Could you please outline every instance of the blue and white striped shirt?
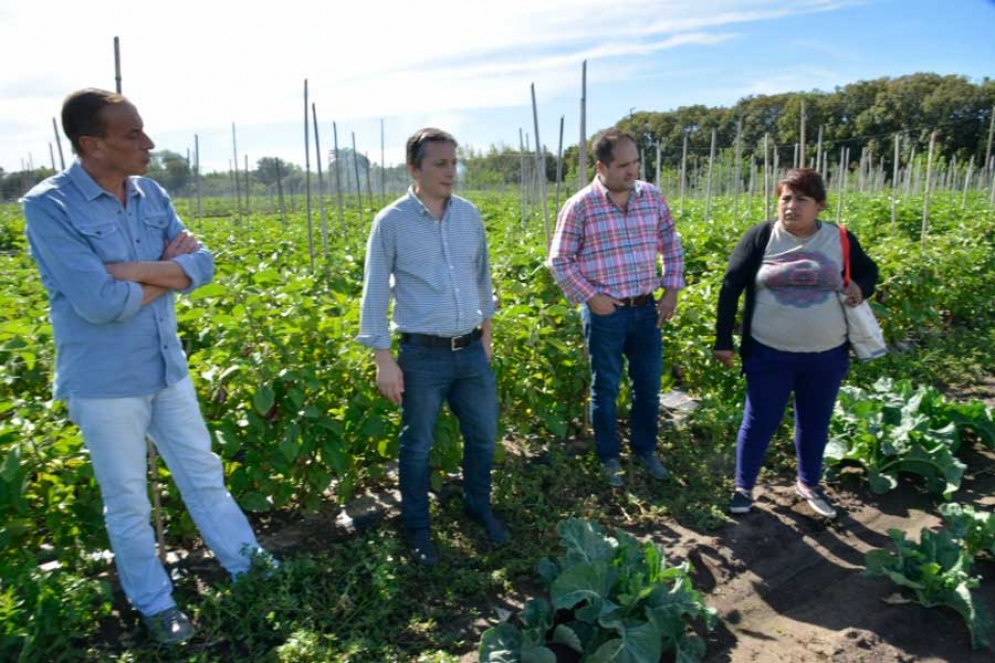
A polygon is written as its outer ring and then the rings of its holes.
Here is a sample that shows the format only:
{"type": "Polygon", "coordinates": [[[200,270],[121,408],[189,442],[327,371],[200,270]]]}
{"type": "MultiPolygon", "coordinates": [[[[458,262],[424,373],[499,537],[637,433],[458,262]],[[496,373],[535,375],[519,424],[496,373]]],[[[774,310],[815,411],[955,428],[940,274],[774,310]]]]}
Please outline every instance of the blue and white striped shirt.
{"type": "Polygon", "coordinates": [[[387,320],[390,298],[394,299],[393,326],[397,331],[450,337],[466,334],[494,315],[494,305],[485,231],[481,217],[476,207],[463,198],[452,195],[440,222],[425,206],[410,187],[408,193],[380,211],[375,219],[368,239],[358,343],[374,349],[391,348],[391,338],[387,320]]]}
{"type": "MultiPolygon", "coordinates": [[[[56,353],[54,397],[119,398],[152,394],[183,379],[189,368],[178,336],[173,291],[142,307],[143,291],[139,283],[116,280],[104,267],[110,263],[159,260],[165,244],[184,229],[167,194],[154,180],[132,176],[125,181],[126,207],[112,194],[100,187],[77,161],[71,167],[37,185],[23,199],[27,238],[48,296],[56,353]]],[[[186,293],[212,280],[215,260],[204,246],[198,252],[173,258],[191,281],[186,293]]]]}

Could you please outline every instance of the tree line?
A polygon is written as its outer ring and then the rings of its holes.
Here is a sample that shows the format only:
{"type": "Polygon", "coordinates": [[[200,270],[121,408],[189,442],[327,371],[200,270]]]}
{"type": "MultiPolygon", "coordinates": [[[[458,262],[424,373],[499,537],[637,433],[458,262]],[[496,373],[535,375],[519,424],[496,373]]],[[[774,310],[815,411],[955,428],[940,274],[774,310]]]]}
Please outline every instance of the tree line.
{"type": "MultiPolygon", "coordinates": [[[[900,134],[900,160],[927,151],[932,132],[937,131],[937,157],[984,165],[989,149],[989,131],[995,99],[995,80],[986,77],[975,83],[965,76],[919,73],[894,78],[884,77],[845,85],[828,92],[816,91],[747,96],[731,107],[685,106],[668,112],[638,111],[620,119],[616,125],[636,135],[648,174],[658,167],[679,168],[686,136],[690,155],[699,159],[708,156],[713,129],[720,149],[734,146],[739,132],[743,158],[763,161],[763,139],[768,135],[769,149],[778,151],[782,164],[791,162],[795,145],[801,142],[801,121],[803,104],[806,123],[806,162],[814,161],[818,132],[822,129],[822,149],[835,154],[847,146],[851,163],[859,163],[868,150],[889,169],[892,165],[895,134],[900,134]],[[660,165],[656,161],[657,145],[660,149],[660,165]]],[[[472,188],[503,187],[521,182],[523,171],[532,178],[536,164],[524,164],[520,148],[491,145],[487,150],[460,149],[464,180],[472,188]]],[[[408,178],[403,164],[384,169],[346,147],[339,150],[341,188],[345,192],[366,191],[368,176],[373,193],[379,193],[381,174],[389,191],[403,190],[408,178]]],[[[247,179],[251,194],[271,193],[277,179],[290,192],[302,191],[305,174],[301,167],[273,156],[259,159],[247,179]]],[[[176,196],[193,194],[194,170],[186,157],[166,149],[156,152],[148,173],[176,196]]],[[[14,200],[54,171],[46,167],[0,174],[0,200],[14,200]]],[[[232,172],[202,174],[201,193],[206,196],[228,196],[236,190],[232,172]]],[[[577,182],[579,147],[574,143],[563,152],[562,181],[577,182]]],[[[557,174],[557,156],[544,145],[546,180],[554,182],[557,174]]],[[[326,192],[335,192],[333,157],[330,152],[324,170],[326,192]]],[[[593,156],[588,148],[588,177],[593,166],[593,156]]],[[[246,173],[240,172],[239,186],[246,186],[246,173]]]]}

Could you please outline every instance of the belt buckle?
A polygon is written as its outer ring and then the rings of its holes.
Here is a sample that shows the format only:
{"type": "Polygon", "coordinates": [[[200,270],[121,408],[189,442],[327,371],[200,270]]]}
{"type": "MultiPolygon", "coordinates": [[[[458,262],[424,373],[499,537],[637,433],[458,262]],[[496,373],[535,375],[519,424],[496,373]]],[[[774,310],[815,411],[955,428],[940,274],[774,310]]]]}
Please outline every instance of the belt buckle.
{"type": "Polygon", "coordinates": [[[450,348],[452,352],[460,351],[466,347],[465,345],[458,345],[458,342],[464,337],[460,336],[450,337],[450,348]]]}

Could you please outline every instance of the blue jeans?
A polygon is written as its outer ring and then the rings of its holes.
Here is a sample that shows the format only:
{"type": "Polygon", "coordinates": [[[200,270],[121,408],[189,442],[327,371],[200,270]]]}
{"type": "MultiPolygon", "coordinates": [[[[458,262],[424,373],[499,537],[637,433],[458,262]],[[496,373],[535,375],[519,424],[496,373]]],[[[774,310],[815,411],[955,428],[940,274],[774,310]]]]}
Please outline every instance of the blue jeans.
{"type": "Polygon", "coordinates": [[[623,356],[628,360],[628,371],[631,382],[632,405],[630,415],[631,450],[638,456],[645,456],[655,451],[659,425],[659,395],[662,372],[662,331],[657,326],[657,312],[654,302],[640,306],[618,307],[611,315],[601,316],[592,313],[586,304],[581,307],[583,328],[590,358],[592,374],[590,412],[595,435],[597,455],[602,462],[619,457],[620,449],[616,428],[616,404],[622,376],[623,356]]]}
{"type": "Polygon", "coordinates": [[[497,426],[497,395],[495,378],[481,342],[477,341],[457,352],[446,348],[427,347],[404,342],[399,347],[398,362],[403,374],[404,389],[401,407],[402,429],[400,434],[399,479],[402,501],[401,512],[403,525],[410,530],[425,529],[430,525],[428,502],[429,478],[429,456],[434,440],[434,429],[441,406],[445,400],[458,421],[464,442],[463,461],[463,492],[467,510],[479,516],[490,512],[491,474],[497,426]]]}
{"type": "Polygon", "coordinates": [[[105,521],[122,587],[131,602],[139,612],[149,615],[174,607],[171,582],[156,554],[154,533],[150,521],[151,508],[148,497],[146,435],[150,436],[167,466],[200,533],[219,561],[233,576],[248,570],[252,553],[261,551],[249,523],[225,486],[221,461],[211,450],[211,439],[201,414],[191,379],[187,376],[173,385],[151,395],[125,398],[69,398],[69,416],[81,430],[103,498],[105,521]]]}
{"type": "Polygon", "coordinates": [[[850,365],[847,345],[823,352],[802,353],[784,352],[754,341],[752,354],[744,361],[743,368],[746,377],[747,395],[743,418],[737,438],[736,486],[748,490],[754,488],[769,442],[782,421],[790,394],[794,391],[795,431],[794,440],[798,462],[798,479],[808,486],[817,486],[821,480],[824,451],[828,440],[828,429],[838,392],[850,365]]]}

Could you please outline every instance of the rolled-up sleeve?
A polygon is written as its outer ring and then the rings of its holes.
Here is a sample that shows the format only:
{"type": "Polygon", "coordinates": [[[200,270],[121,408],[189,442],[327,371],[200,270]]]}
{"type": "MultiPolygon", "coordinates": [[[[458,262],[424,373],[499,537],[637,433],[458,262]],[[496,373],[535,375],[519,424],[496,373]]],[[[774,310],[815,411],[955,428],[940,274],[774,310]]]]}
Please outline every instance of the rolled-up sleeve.
{"type": "Polygon", "coordinates": [[[387,349],[391,347],[389,324],[387,319],[390,299],[390,278],[393,271],[394,249],[391,233],[385,231],[382,217],[378,217],[374,222],[368,241],[364,272],[364,279],[360,315],[360,332],[356,339],[362,345],[375,349],[387,349]]]}
{"type": "MultiPolygon", "coordinates": [[[[214,276],[215,266],[213,254],[201,242],[201,248],[196,252],[175,257],[171,260],[178,264],[190,282],[189,286],[176,292],[188,294],[198,288],[211,282],[214,276]]],[[[167,231],[167,240],[171,241],[178,235],[186,229],[178,215],[171,201],[165,191],[159,188],[159,190],[166,200],[169,220],[169,225],[167,231]]]]}
{"type": "Polygon", "coordinates": [[[83,236],[71,224],[68,211],[54,200],[42,197],[25,199],[23,206],[30,249],[39,267],[42,280],[48,284],[50,293],[63,295],[79,316],[93,324],[105,324],[127,320],[139,311],[143,297],[142,287],[137,283],[118,281],[108,273],[104,264],[83,236]]]}

